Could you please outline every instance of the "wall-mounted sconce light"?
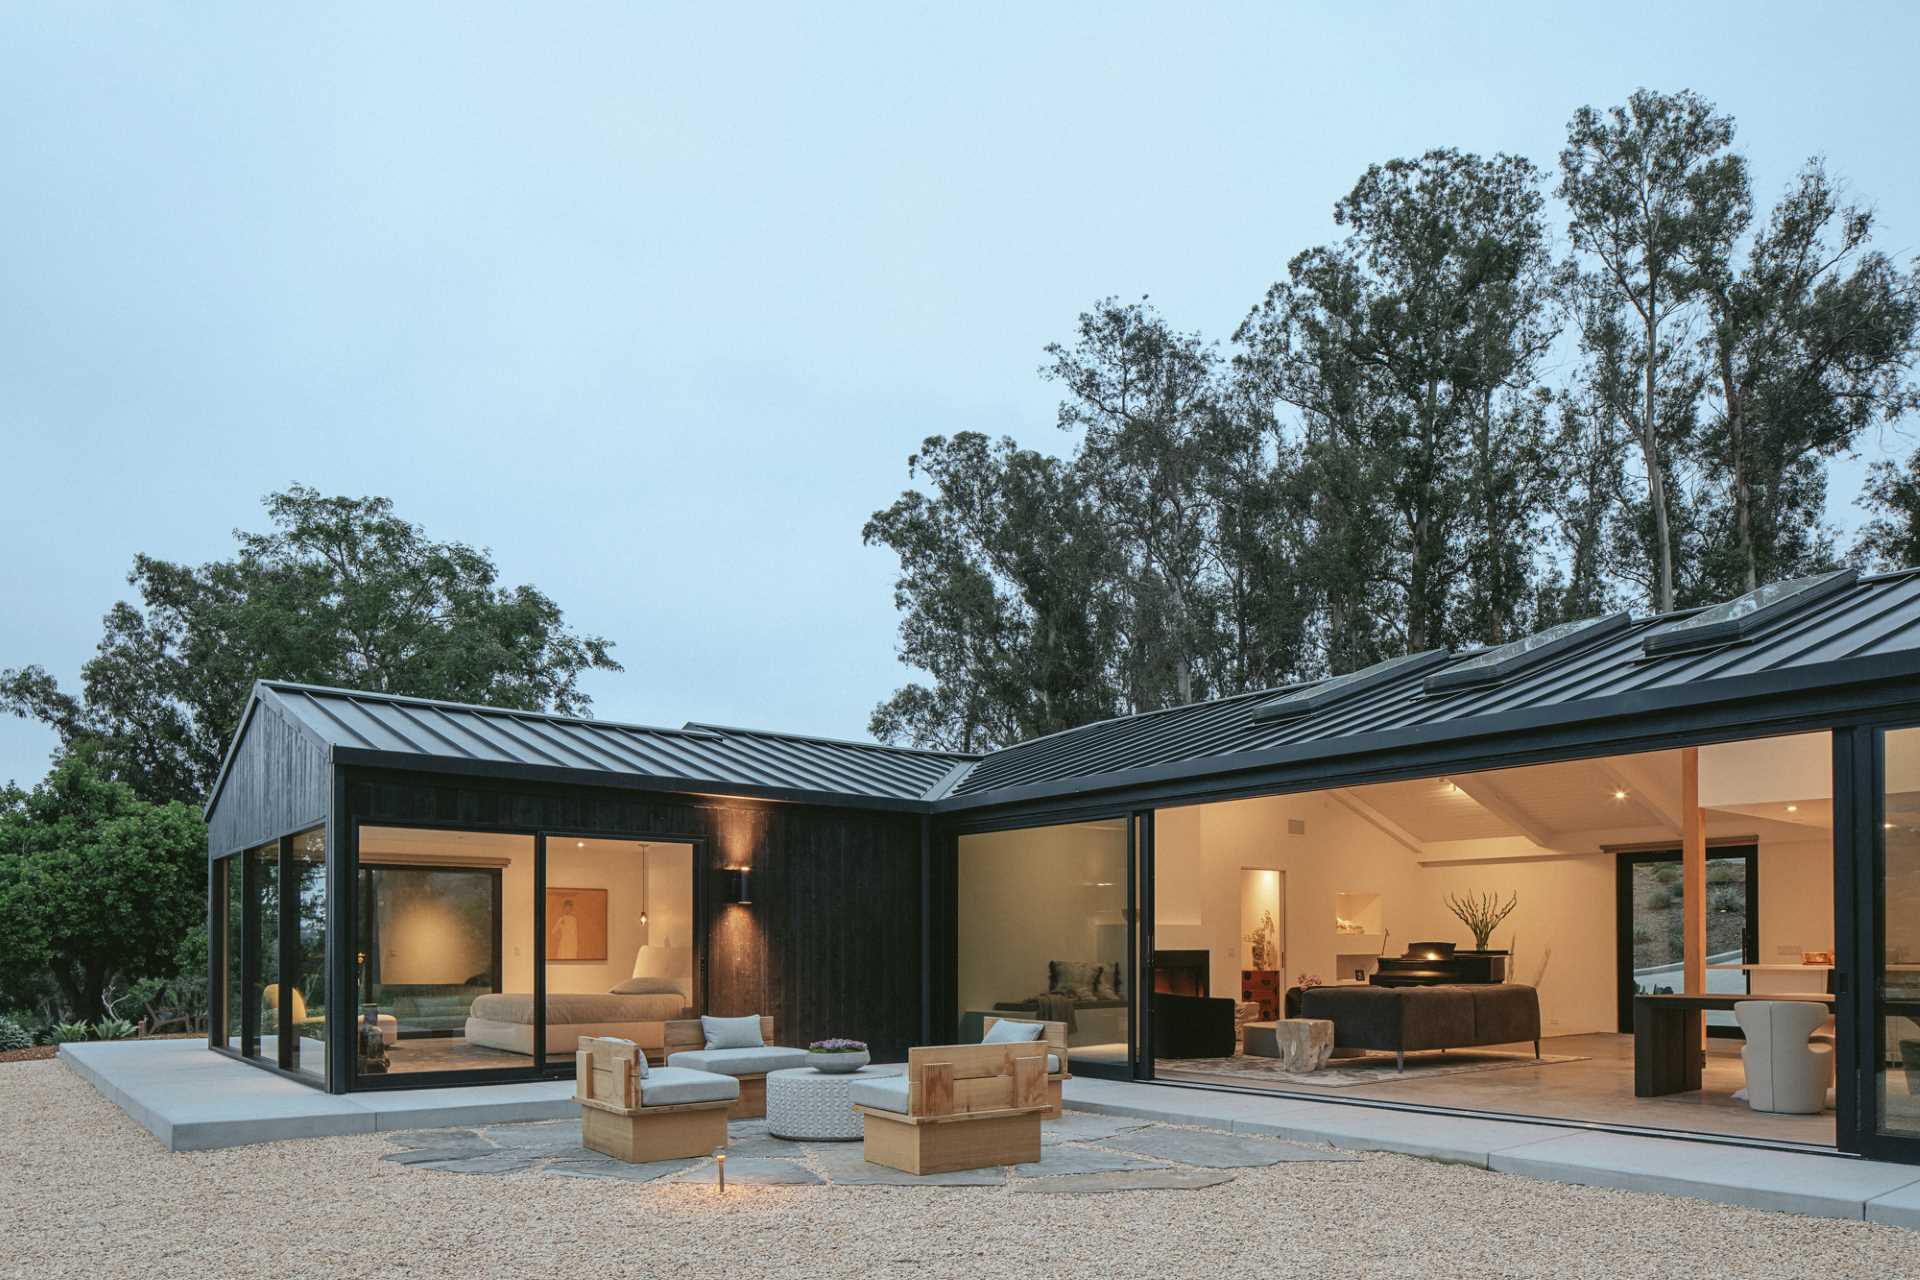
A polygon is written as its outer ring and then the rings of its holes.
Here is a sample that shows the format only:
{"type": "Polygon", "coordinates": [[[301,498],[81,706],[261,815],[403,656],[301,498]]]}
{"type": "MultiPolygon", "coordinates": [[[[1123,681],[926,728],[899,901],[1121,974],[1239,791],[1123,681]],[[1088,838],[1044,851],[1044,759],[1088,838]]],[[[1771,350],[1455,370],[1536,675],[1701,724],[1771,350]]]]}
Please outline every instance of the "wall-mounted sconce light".
{"type": "Polygon", "coordinates": [[[752,900],[750,880],[750,868],[728,868],[723,871],[725,886],[725,900],[731,904],[750,904],[752,900]]]}

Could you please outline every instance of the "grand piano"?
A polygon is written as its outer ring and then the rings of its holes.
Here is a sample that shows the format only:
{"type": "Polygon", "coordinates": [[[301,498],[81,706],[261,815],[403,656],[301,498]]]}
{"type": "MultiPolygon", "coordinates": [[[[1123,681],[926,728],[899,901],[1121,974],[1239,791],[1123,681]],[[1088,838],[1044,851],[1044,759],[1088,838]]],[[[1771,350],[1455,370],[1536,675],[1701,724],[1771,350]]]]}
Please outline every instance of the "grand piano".
{"type": "Polygon", "coordinates": [[[1370,983],[1377,986],[1398,987],[1455,984],[1494,984],[1506,981],[1508,951],[1460,951],[1454,942],[1415,942],[1399,957],[1379,956],[1370,983]]]}

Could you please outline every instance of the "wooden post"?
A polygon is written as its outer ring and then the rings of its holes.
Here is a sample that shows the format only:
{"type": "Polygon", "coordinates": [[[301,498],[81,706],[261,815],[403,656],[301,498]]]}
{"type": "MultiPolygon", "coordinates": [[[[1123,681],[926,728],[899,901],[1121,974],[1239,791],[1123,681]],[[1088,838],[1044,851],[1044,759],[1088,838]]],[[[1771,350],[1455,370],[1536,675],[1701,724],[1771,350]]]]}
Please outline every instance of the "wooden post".
{"type": "MultiPolygon", "coordinates": [[[[1696,994],[1705,992],[1707,879],[1704,814],[1699,804],[1699,754],[1697,748],[1686,748],[1681,751],[1683,871],[1683,986],[1687,993],[1696,994]]],[[[1704,1018],[1699,1049],[1704,1052],[1704,1018]]]]}

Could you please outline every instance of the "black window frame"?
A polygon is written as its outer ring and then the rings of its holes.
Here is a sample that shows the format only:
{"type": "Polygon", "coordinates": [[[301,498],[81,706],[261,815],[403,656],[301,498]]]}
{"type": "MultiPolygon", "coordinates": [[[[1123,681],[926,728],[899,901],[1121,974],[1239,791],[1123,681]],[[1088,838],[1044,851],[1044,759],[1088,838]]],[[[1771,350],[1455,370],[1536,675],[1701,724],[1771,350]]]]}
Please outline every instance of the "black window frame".
{"type": "MultiPolygon", "coordinates": [[[[1670,863],[1684,866],[1684,850],[1675,848],[1621,852],[1615,855],[1615,905],[1616,979],[1618,1032],[1630,1035],[1634,1032],[1633,1009],[1632,873],[1634,866],[1670,863]]],[[[1742,840],[1721,844],[1709,843],[1706,849],[1707,861],[1742,857],[1746,863],[1746,930],[1743,954],[1745,964],[1759,963],[1760,846],[1754,842],[1742,840]]],[[[1708,1024],[1707,1035],[1717,1038],[1744,1039],[1738,1028],[1708,1024]]]]}

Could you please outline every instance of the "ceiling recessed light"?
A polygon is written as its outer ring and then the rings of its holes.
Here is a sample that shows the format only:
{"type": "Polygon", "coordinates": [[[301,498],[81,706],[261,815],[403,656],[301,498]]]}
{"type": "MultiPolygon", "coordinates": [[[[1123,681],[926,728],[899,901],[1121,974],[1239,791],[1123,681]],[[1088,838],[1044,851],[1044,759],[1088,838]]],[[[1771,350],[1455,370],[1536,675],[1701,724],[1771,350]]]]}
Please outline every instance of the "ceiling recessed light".
{"type": "Polygon", "coordinates": [[[1613,793],[1613,799],[1617,801],[1623,801],[1628,797],[1628,792],[1624,789],[1616,789],[1613,793]]]}
{"type": "Polygon", "coordinates": [[[576,841],[576,848],[584,848],[585,841],[576,841]]]}
{"type": "Polygon", "coordinates": [[[1794,804],[1788,804],[1786,807],[1786,811],[1790,813],[1798,812],[1798,806],[1794,804]]]}

